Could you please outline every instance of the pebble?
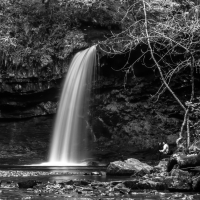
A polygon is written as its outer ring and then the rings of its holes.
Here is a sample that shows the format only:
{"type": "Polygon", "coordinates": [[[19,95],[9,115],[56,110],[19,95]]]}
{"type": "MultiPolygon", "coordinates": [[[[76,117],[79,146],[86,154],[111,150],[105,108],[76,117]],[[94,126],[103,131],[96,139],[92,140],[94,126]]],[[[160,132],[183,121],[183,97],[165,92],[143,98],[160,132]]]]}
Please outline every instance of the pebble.
{"type": "MultiPolygon", "coordinates": [[[[130,195],[131,198],[135,196],[140,195],[137,191],[131,190],[125,183],[125,181],[121,181],[103,182],[87,180],[68,180],[70,181],[50,182],[37,182],[37,185],[32,188],[26,188],[26,195],[31,193],[27,193],[32,191],[31,196],[24,196],[23,199],[34,199],[34,194],[38,196],[53,195],[58,195],[54,198],[60,197],[69,198],[77,198],[77,196],[85,197],[93,199],[93,198],[98,199],[104,199],[108,198],[109,200],[122,198],[124,196],[130,195]]],[[[0,177],[32,176],[36,176],[49,175],[55,174],[54,172],[26,171],[0,171],[0,177]]],[[[175,199],[192,200],[194,199],[192,195],[185,195],[181,193],[173,193],[169,199],[175,199]]],[[[1,185],[2,188],[17,188],[19,187],[17,183],[10,181],[4,181],[2,178],[1,185]]],[[[156,190],[152,189],[152,191],[146,190],[146,194],[152,195],[163,196],[166,194],[163,192],[161,193],[156,190]]],[[[138,181],[145,180],[147,181],[153,179],[150,174],[145,176],[147,177],[142,177],[136,178],[138,181]]],[[[154,175],[154,181],[155,179],[159,180],[163,173],[158,173],[154,175]]],[[[135,178],[132,182],[134,185],[135,178]]],[[[58,175],[57,171],[55,175],[58,175]]],[[[131,184],[131,180],[129,180],[130,184],[131,184]]],[[[2,190],[0,190],[0,193],[2,193],[2,190]]],[[[167,179],[166,175],[164,178],[167,179]]],[[[143,192],[141,195],[145,194],[143,192]]]]}

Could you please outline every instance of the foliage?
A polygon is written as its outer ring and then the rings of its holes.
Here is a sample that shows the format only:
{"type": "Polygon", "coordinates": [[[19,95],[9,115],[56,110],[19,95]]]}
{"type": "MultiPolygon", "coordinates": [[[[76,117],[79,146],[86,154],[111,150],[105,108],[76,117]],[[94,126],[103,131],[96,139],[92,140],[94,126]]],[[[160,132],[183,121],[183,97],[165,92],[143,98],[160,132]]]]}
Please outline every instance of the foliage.
{"type": "Polygon", "coordinates": [[[64,10],[59,10],[58,6],[55,3],[48,11],[40,1],[26,1],[21,1],[15,1],[12,4],[11,1],[7,1],[7,3],[1,5],[1,13],[2,11],[1,20],[1,40],[0,46],[2,58],[2,62],[4,62],[4,68],[0,70],[6,70],[7,68],[12,66],[30,68],[36,66],[42,67],[47,65],[53,62],[53,56],[59,59],[63,59],[64,39],[66,31],[70,25],[68,17],[64,10]]]}
{"type": "Polygon", "coordinates": [[[118,0],[60,0],[60,4],[72,9],[72,15],[78,16],[78,20],[82,22],[85,22],[91,24],[109,28],[117,28],[121,26],[121,22],[120,21],[124,14],[121,9],[122,5],[122,3],[118,0]],[[119,11],[120,8],[120,13],[119,11]]]}
{"type": "Polygon", "coordinates": [[[97,1],[61,0],[50,0],[46,1],[38,0],[21,0],[17,1],[9,0],[4,0],[0,2],[0,62],[1,66],[0,70],[2,74],[11,73],[14,71],[22,71],[21,75],[25,72],[35,71],[32,75],[36,72],[38,76],[41,70],[46,69],[47,72],[52,73],[55,63],[61,68],[64,60],[75,50],[87,47],[87,45],[84,40],[84,34],[80,31],[78,29],[83,21],[86,22],[93,23],[100,26],[108,26],[116,23],[114,13],[109,11],[110,7],[114,8],[114,1],[109,1],[111,6],[109,6],[103,1],[97,1]]]}

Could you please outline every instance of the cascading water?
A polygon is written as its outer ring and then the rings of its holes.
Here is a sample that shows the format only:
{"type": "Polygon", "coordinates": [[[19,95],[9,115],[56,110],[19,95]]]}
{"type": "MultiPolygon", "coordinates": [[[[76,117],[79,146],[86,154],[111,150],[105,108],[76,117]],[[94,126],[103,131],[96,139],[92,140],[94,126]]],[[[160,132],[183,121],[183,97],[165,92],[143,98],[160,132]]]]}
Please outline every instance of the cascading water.
{"type": "Polygon", "coordinates": [[[93,74],[93,70],[96,62],[96,45],[89,48],[76,54],[71,63],[67,75],[61,97],[58,110],[51,144],[50,153],[50,157],[48,165],[56,165],[54,166],[62,165],[66,166],[73,165],[77,165],[80,163],[81,159],[86,158],[86,154],[85,147],[87,141],[85,136],[86,130],[86,124],[88,108],[88,102],[90,98],[90,91],[93,74]]]}

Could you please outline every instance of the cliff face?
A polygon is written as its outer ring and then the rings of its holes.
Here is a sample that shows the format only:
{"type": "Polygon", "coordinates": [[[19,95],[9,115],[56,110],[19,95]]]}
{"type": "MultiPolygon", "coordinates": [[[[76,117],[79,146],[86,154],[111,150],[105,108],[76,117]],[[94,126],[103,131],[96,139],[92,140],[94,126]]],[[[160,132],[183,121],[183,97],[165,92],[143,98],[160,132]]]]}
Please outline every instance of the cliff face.
{"type": "MultiPolygon", "coordinates": [[[[90,150],[92,154],[100,159],[113,160],[126,158],[131,156],[135,158],[139,152],[157,152],[158,142],[165,140],[173,146],[178,135],[183,116],[183,111],[171,95],[167,92],[161,95],[158,100],[150,98],[157,92],[161,84],[159,77],[156,72],[139,62],[134,65],[134,70],[127,74],[127,80],[125,74],[121,69],[127,61],[127,55],[118,55],[111,58],[105,56],[101,57],[98,78],[93,84],[92,96],[91,96],[88,133],[90,138],[90,150]]],[[[63,71],[59,73],[46,76],[22,75],[16,71],[0,77],[0,145],[0,159],[1,163],[8,163],[8,161],[14,163],[35,163],[43,161],[47,161],[48,151],[53,127],[53,123],[64,80],[72,55],[63,64],[63,71]]],[[[85,42],[89,46],[104,38],[104,35],[109,35],[109,31],[105,29],[96,29],[86,25],[81,31],[85,34],[85,42]]],[[[182,88],[181,82],[174,81],[172,85],[178,95],[184,101],[190,93],[189,82],[186,75],[186,82],[182,88]]],[[[137,59],[141,52],[138,49],[131,53],[130,63],[137,59]]],[[[146,56],[146,63],[151,67],[152,61],[146,56]]]]}
{"type": "Polygon", "coordinates": [[[1,164],[37,164],[42,162],[47,161],[48,151],[50,142],[52,127],[53,129],[53,117],[48,115],[40,117],[34,117],[21,120],[13,119],[9,119],[11,120],[5,119],[0,121],[0,160],[1,164]]]}
{"type": "Polygon", "coordinates": [[[123,86],[123,80],[116,79],[112,81],[103,79],[102,80],[105,85],[101,89],[99,94],[96,94],[92,100],[90,125],[91,123],[91,129],[96,137],[99,145],[103,145],[104,152],[111,151],[110,158],[115,158],[127,157],[135,155],[136,152],[152,151],[157,153],[158,143],[163,141],[167,141],[171,147],[175,145],[175,142],[178,137],[182,120],[183,112],[180,107],[169,94],[162,96],[158,102],[150,101],[150,97],[156,93],[156,89],[159,82],[152,80],[147,80],[144,78],[135,78],[129,82],[125,89],[123,86]]]}
{"type": "MultiPolygon", "coordinates": [[[[1,139],[0,142],[0,159],[1,163],[5,163],[9,162],[14,163],[37,163],[37,161],[47,161],[49,147],[54,121],[59,99],[62,91],[62,87],[72,56],[78,51],[84,48],[81,44],[78,49],[77,47],[73,49],[71,45],[69,49],[65,49],[70,53],[68,59],[59,64],[61,70],[57,71],[58,67],[52,65],[48,67],[55,68],[49,73],[48,68],[43,70],[39,74],[34,72],[32,69],[23,71],[23,68],[10,68],[4,73],[0,75],[0,134],[1,139]]],[[[110,33],[107,29],[103,29],[93,28],[89,25],[83,25],[79,31],[79,33],[85,36],[83,42],[86,46],[90,46],[103,38],[110,33]]]]}
{"type": "Polygon", "coordinates": [[[0,116],[1,119],[20,119],[49,114],[53,114],[56,112],[57,102],[59,97],[59,93],[61,85],[62,79],[53,80],[49,81],[43,81],[33,80],[28,78],[20,79],[16,79],[11,78],[7,79],[3,79],[1,87],[0,111],[1,109],[0,116]]]}
{"type": "MultiPolygon", "coordinates": [[[[158,142],[167,141],[170,146],[171,150],[175,147],[175,143],[179,133],[184,113],[182,109],[169,92],[166,91],[157,98],[153,98],[161,85],[161,82],[157,73],[146,67],[140,63],[134,64],[134,70],[128,74],[127,79],[123,71],[117,71],[123,67],[126,61],[122,55],[118,55],[110,59],[109,57],[100,69],[100,76],[96,83],[95,91],[91,100],[91,105],[90,128],[92,132],[96,137],[98,146],[97,150],[93,149],[93,153],[98,156],[113,160],[127,158],[131,156],[135,157],[139,156],[140,159],[147,159],[146,153],[150,153],[150,159],[159,159],[155,156],[158,152],[158,142]],[[99,152],[98,149],[103,149],[103,152],[99,152]]],[[[171,84],[172,88],[181,99],[186,101],[189,96],[191,89],[188,82],[183,86],[181,82],[177,81],[178,75],[171,84]]],[[[136,59],[137,52],[134,53],[132,60],[136,59]]]]}

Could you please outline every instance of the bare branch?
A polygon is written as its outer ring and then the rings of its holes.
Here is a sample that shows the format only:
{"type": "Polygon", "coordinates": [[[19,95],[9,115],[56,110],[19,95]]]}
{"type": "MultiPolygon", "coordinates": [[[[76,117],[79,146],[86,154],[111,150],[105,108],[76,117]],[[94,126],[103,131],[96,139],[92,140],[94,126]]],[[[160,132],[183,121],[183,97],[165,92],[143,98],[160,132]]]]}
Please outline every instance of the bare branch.
{"type": "Polygon", "coordinates": [[[178,98],[175,94],[171,89],[167,83],[164,77],[160,66],[155,58],[152,47],[151,46],[150,39],[149,41],[148,25],[146,10],[146,8],[145,1],[143,0],[143,6],[145,18],[145,25],[144,23],[145,29],[148,45],[150,50],[151,56],[153,60],[154,61],[156,66],[159,71],[161,78],[161,79],[163,83],[170,92],[172,94],[179,104],[184,110],[185,112],[186,108],[185,107],[178,98]]]}

